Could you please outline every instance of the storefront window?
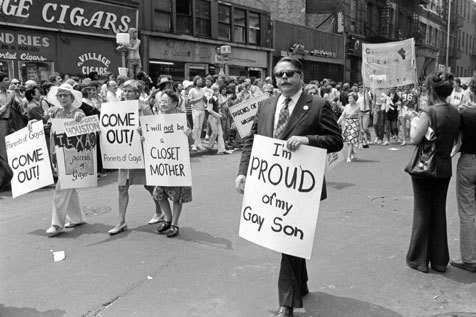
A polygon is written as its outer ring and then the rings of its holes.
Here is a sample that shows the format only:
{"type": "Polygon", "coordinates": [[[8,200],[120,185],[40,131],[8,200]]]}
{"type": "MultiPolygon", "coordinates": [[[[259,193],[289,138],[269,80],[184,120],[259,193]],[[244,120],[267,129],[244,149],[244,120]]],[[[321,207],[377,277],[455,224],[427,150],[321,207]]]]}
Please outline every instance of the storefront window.
{"type": "Polygon", "coordinates": [[[161,0],[159,1],[154,1],[153,30],[157,31],[170,32],[171,28],[171,13],[172,9],[171,0],[161,0]]]}
{"type": "Polygon", "coordinates": [[[188,34],[192,34],[192,0],[177,0],[176,5],[177,28],[177,32],[180,33],[188,34]]]}
{"type": "Polygon", "coordinates": [[[186,78],[184,77],[185,71],[185,62],[175,62],[154,61],[150,61],[149,70],[149,75],[156,84],[158,77],[162,74],[164,74],[172,76],[173,81],[182,81],[186,78]]]}
{"type": "Polygon", "coordinates": [[[26,63],[19,63],[19,73],[23,82],[29,80],[33,80],[38,83],[42,81],[48,81],[50,76],[53,74],[53,62],[28,62],[26,63]]]}
{"type": "Polygon", "coordinates": [[[209,1],[201,0],[197,0],[195,5],[196,7],[195,14],[196,12],[196,36],[210,37],[210,3],[209,1]]]}
{"type": "Polygon", "coordinates": [[[249,43],[252,44],[259,44],[260,42],[260,14],[252,12],[250,12],[249,15],[249,43]]]}
{"type": "Polygon", "coordinates": [[[219,39],[224,40],[230,41],[231,39],[231,7],[219,3],[218,8],[218,35],[219,39]]]}
{"type": "Polygon", "coordinates": [[[245,10],[238,9],[234,9],[234,41],[236,42],[240,42],[244,43],[246,40],[246,14],[245,10]]]}
{"type": "Polygon", "coordinates": [[[0,72],[2,72],[8,74],[9,77],[14,77],[13,74],[13,61],[9,60],[0,60],[0,72]]]}

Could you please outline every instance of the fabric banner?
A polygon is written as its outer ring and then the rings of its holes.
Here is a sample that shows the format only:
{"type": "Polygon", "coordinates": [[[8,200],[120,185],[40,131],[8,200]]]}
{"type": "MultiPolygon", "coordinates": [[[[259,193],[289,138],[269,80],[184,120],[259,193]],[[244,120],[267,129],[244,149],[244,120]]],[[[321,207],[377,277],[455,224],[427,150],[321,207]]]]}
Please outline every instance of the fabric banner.
{"type": "Polygon", "coordinates": [[[65,132],[68,137],[76,136],[82,134],[87,134],[96,132],[100,131],[100,127],[98,117],[97,115],[91,115],[93,116],[88,116],[84,118],[79,122],[75,120],[65,121],[65,132]]]}
{"type": "Polygon", "coordinates": [[[103,163],[103,167],[107,169],[139,169],[144,168],[144,162],[142,152],[142,146],[139,134],[136,129],[139,127],[139,100],[132,100],[130,101],[124,101],[103,103],[101,107],[100,123],[101,129],[100,139],[101,153],[101,158],[103,163]]]}
{"type": "Polygon", "coordinates": [[[141,127],[144,138],[144,153],[146,177],[146,181],[147,185],[162,186],[192,186],[191,168],[189,150],[188,138],[185,133],[187,126],[186,114],[182,113],[176,114],[163,114],[156,116],[147,116],[141,117],[141,127]]]}
{"type": "Polygon", "coordinates": [[[5,137],[8,161],[9,166],[12,168],[14,175],[11,181],[12,193],[13,198],[54,183],[49,155],[42,121],[39,121],[32,124],[31,131],[26,127],[11,134],[5,137]]]}
{"type": "Polygon", "coordinates": [[[258,103],[270,97],[264,94],[240,103],[229,108],[231,116],[236,126],[241,138],[243,138],[249,135],[254,119],[258,109],[258,103]]]}
{"type": "Polygon", "coordinates": [[[97,171],[96,150],[97,138],[96,133],[81,134],[73,137],[67,137],[65,130],[65,122],[72,119],[52,119],[52,126],[53,140],[55,149],[58,173],[58,178],[62,189],[70,188],[97,187],[97,171]]]}
{"type": "Polygon", "coordinates": [[[314,240],[327,155],[326,150],[316,147],[302,146],[295,152],[288,151],[285,146],[286,141],[255,135],[245,186],[241,215],[239,235],[247,240],[276,251],[304,258],[310,259],[314,240]]]}
{"type": "Polygon", "coordinates": [[[362,75],[364,86],[374,90],[378,88],[388,88],[409,85],[417,82],[416,73],[415,43],[413,38],[401,41],[373,44],[363,43],[362,55],[362,75]]]}

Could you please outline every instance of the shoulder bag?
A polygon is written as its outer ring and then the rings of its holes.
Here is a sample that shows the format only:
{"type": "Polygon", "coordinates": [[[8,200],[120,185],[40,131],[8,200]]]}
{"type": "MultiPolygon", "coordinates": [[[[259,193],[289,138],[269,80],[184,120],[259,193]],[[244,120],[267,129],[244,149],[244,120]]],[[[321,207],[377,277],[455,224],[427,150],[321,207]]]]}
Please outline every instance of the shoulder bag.
{"type": "MultiPolygon", "coordinates": [[[[435,166],[436,154],[436,135],[434,135],[429,141],[425,136],[422,140],[415,148],[411,158],[404,170],[413,177],[420,178],[432,178],[436,177],[436,170],[435,166]]],[[[436,127],[436,117],[434,113],[435,109],[432,107],[428,110],[430,110],[430,127],[436,127]]]]}

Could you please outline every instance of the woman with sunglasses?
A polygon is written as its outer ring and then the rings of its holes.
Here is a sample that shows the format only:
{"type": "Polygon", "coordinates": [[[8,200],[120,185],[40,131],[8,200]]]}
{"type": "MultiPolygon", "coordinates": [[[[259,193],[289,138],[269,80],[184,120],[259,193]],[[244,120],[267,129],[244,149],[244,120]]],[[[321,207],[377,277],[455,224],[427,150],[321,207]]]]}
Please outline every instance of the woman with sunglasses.
{"type": "MultiPolygon", "coordinates": [[[[78,192],[73,188],[62,189],[59,179],[55,188],[53,200],[52,218],[51,225],[45,232],[50,236],[55,236],[61,233],[64,228],[72,228],[83,224],[82,209],[78,192]]],[[[81,93],[73,89],[71,85],[67,84],[63,84],[49,91],[48,99],[56,98],[58,101],[50,100],[51,104],[59,102],[60,107],[50,108],[48,114],[51,118],[62,119],[73,119],[79,122],[85,117],[84,112],[79,108],[81,104],[81,93]]],[[[56,154],[53,140],[51,140],[51,155],[53,160],[53,164],[56,165],[56,154]]],[[[31,123],[37,120],[31,120],[28,125],[31,129],[31,123]]]]}

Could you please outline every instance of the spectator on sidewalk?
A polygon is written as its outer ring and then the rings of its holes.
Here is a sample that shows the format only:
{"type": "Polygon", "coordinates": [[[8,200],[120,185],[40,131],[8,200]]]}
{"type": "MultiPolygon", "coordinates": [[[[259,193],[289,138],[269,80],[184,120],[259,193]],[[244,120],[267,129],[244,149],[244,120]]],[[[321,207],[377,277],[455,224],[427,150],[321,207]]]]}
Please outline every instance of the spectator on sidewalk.
{"type": "Polygon", "coordinates": [[[461,154],[457,166],[456,191],[458,208],[460,223],[460,245],[461,261],[450,261],[451,265],[471,272],[476,273],[476,127],[476,107],[463,109],[461,112],[461,121],[462,141],[460,150],[461,154]]]}
{"type": "Polygon", "coordinates": [[[454,143],[457,137],[460,125],[460,115],[457,109],[446,101],[453,88],[453,75],[445,72],[436,72],[428,76],[427,83],[429,94],[430,106],[424,109],[418,122],[410,132],[410,137],[412,144],[419,144],[423,139],[431,122],[434,131],[436,148],[434,160],[436,177],[421,178],[412,176],[412,181],[414,196],[413,225],[411,235],[410,243],[406,258],[407,265],[416,270],[427,273],[430,263],[433,270],[440,272],[445,272],[449,261],[449,255],[447,239],[446,212],[446,200],[448,187],[452,173],[452,161],[450,155],[454,143]]]}

